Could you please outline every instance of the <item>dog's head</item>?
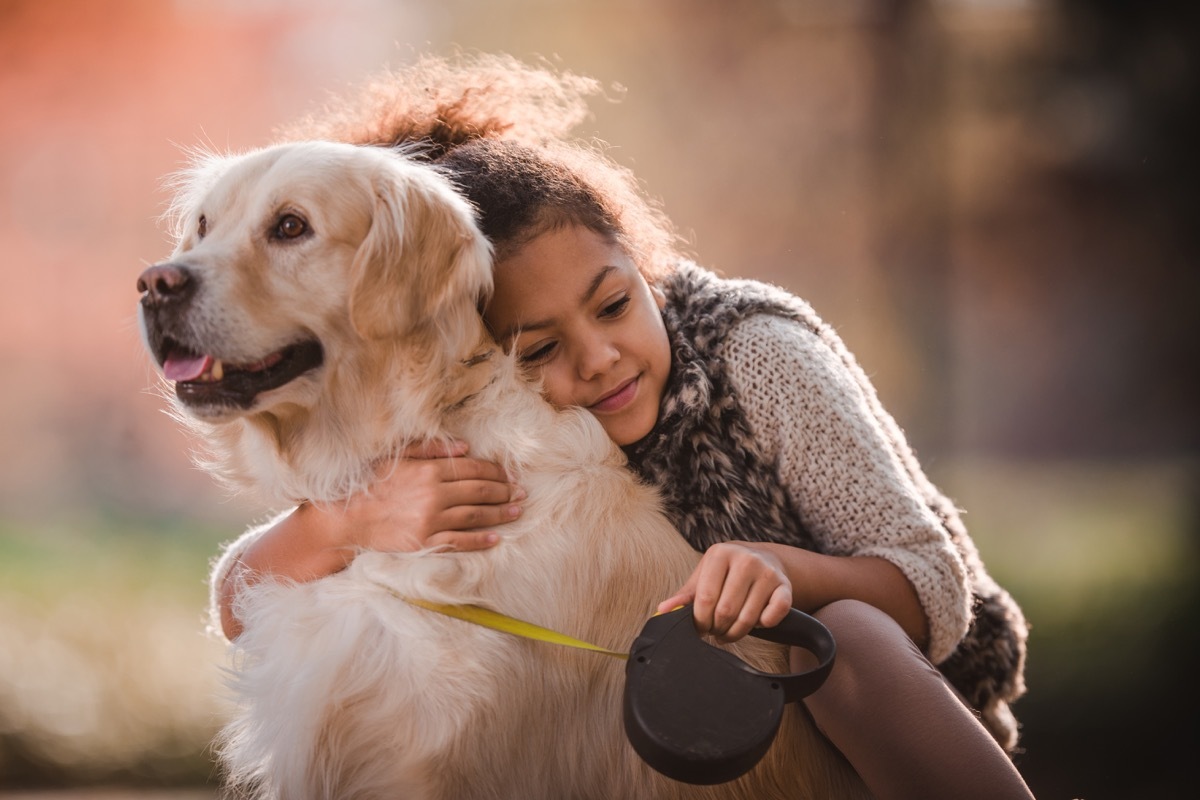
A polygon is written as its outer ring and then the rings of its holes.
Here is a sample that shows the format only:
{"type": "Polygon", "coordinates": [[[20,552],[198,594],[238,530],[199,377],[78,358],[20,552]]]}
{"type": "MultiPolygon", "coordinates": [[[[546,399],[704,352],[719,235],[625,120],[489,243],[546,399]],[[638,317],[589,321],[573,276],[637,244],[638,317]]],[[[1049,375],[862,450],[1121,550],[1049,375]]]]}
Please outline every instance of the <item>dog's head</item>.
{"type": "Polygon", "coordinates": [[[476,305],[491,288],[490,248],[476,227],[470,207],[442,175],[393,151],[325,142],[284,144],[239,156],[206,156],[180,177],[173,209],[178,242],[171,259],[146,269],[138,279],[141,324],[146,346],[173,388],[182,412],[212,428],[257,415],[283,416],[351,403],[353,393],[388,392],[389,387],[370,384],[370,372],[378,383],[388,379],[379,359],[419,344],[424,357],[450,364],[469,356],[484,334],[476,305]]]}

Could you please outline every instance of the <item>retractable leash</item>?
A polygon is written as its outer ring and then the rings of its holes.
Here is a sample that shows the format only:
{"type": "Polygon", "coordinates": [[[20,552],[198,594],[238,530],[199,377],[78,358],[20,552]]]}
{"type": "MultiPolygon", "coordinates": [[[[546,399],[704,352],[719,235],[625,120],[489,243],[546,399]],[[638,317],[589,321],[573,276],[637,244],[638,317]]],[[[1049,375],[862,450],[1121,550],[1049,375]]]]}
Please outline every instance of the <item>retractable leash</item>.
{"type": "Polygon", "coordinates": [[[837,649],[831,632],[815,618],[794,609],[777,627],[753,629],[751,636],[808,650],[818,659],[818,666],[797,674],[761,673],[733,654],[704,643],[694,628],[691,605],[651,618],[633,644],[627,665],[624,698],[624,724],[630,743],[647,764],[668,777],[692,784],[713,784],[733,780],[752,769],[766,753],[778,730],[786,703],[797,701],[819,689],[832,668],[837,649]]]}
{"type": "Polygon", "coordinates": [[[774,674],[758,671],[736,656],[704,642],[694,628],[691,604],[651,618],[633,643],[629,654],[608,650],[561,633],[476,606],[441,604],[405,597],[383,584],[376,584],[397,598],[423,609],[521,637],[586,650],[627,660],[624,696],[624,729],[635,751],[651,767],[670,778],[693,784],[713,784],[733,780],[753,768],[767,751],[778,730],[786,703],[797,701],[819,689],[831,670],[837,650],[831,632],[815,618],[793,609],[777,627],[753,629],[751,636],[808,650],[818,659],[818,666],[797,674],[774,674]]]}

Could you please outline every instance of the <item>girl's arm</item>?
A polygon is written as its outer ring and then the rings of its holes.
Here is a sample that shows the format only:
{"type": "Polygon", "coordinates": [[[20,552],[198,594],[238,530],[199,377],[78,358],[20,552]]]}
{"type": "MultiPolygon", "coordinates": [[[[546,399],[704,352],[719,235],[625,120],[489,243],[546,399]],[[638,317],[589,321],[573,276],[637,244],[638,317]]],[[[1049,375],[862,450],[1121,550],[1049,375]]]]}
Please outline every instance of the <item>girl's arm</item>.
{"type": "Polygon", "coordinates": [[[494,527],[516,518],[525,492],[511,484],[500,465],[466,457],[466,445],[456,442],[448,446],[412,446],[394,462],[385,466],[372,489],[339,504],[305,504],[236,540],[215,565],[211,580],[214,620],[231,641],[242,632],[235,613],[236,594],[240,588],[267,577],[300,582],[316,580],[343,570],[360,550],[409,552],[435,546],[462,551],[489,548],[499,540],[494,527]]]}
{"type": "Polygon", "coordinates": [[[827,556],[768,547],[791,584],[798,605],[817,607],[835,599],[862,599],[886,611],[923,646],[935,664],[948,657],[968,628],[971,596],[966,567],[932,501],[941,497],[925,478],[897,425],[881,406],[867,378],[832,330],[817,333],[797,321],[761,314],[743,321],[732,331],[725,344],[725,357],[745,415],[765,456],[778,463],[779,477],[801,514],[806,527],[818,540],[827,556]]]}
{"type": "Polygon", "coordinates": [[[738,541],[715,544],[707,550],[699,565],[681,590],[658,606],[659,613],[687,603],[694,603],[694,616],[698,630],[722,641],[736,641],[758,626],[770,627],[779,623],[791,607],[810,613],[836,600],[856,599],[879,608],[898,622],[911,639],[924,649],[928,641],[929,623],[917,593],[904,574],[891,562],[878,557],[841,557],[824,555],[776,543],[738,541]]]}
{"type": "Polygon", "coordinates": [[[879,608],[893,618],[917,645],[924,649],[929,639],[929,622],[915,589],[901,570],[888,560],[877,557],[850,557],[830,556],[772,543],[754,543],[754,547],[773,553],[780,561],[793,587],[794,605],[802,610],[813,611],[837,600],[855,599],[879,608]]]}

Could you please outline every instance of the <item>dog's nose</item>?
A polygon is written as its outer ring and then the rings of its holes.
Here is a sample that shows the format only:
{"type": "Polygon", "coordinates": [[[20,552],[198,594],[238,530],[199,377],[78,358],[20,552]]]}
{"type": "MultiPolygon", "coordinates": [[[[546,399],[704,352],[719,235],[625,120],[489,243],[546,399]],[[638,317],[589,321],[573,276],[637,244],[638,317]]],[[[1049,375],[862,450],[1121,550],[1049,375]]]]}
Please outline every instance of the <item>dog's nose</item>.
{"type": "Polygon", "coordinates": [[[190,272],[184,267],[173,264],[159,264],[146,269],[138,278],[137,288],[143,295],[143,302],[152,305],[159,305],[186,300],[194,292],[195,282],[190,272]]]}

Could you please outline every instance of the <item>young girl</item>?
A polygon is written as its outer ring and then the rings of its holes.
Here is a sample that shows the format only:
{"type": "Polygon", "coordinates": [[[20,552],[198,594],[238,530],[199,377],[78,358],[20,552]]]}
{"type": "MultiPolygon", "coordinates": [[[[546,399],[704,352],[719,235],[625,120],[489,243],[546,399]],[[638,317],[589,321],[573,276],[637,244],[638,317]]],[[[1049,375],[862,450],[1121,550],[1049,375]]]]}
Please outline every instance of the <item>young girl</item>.
{"type": "MultiPolygon", "coordinates": [[[[696,627],[728,642],[780,621],[790,606],[812,613],[833,630],[839,659],[826,685],[804,702],[818,725],[879,798],[1007,798],[1032,796],[1006,755],[1016,744],[1016,725],[1007,705],[1023,692],[1025,624],[1017,605],[989,578],[952,504],[930,484],[863,373],[836,335],[799,299],[757,282],[723,280],[681,259],[666,220],[641,197],[630,175],[590,149],[555,140],[554,122],[576,113],[569,99],[591,87],[504,59],[483,59],[460,68],[430,61],[391,77],[390,89],[362,110],[343,112],[325,129],[310,123],[306,133],[377,145],[426,142],[425,154],[446,169],[478,208],[481,227],[496,248],[495,291],[483,311],[490,330],[539,380],[550,403],[587,408],[628,456],[630,467],[661,490],[669,516],[703,557],[692,576],[660,609],[694,601],[696,627]],[[559,87],[548,104],[544,88],[559,87]]],[[[523,493],[497,465],[469,458],[467,442],[448,447],[414,446],[385,468],[375,489],[335,508],[309,505],[233,543],[213,571],[214,600],[225,634],[234,639],[241,629],[233,611],[236,586],[264,576],[310,581],[341,570],[359,549],[410,550],[436,545],[464,551],[495,546],[503,537],[503,523],[520,514],[523,493]]]]}

